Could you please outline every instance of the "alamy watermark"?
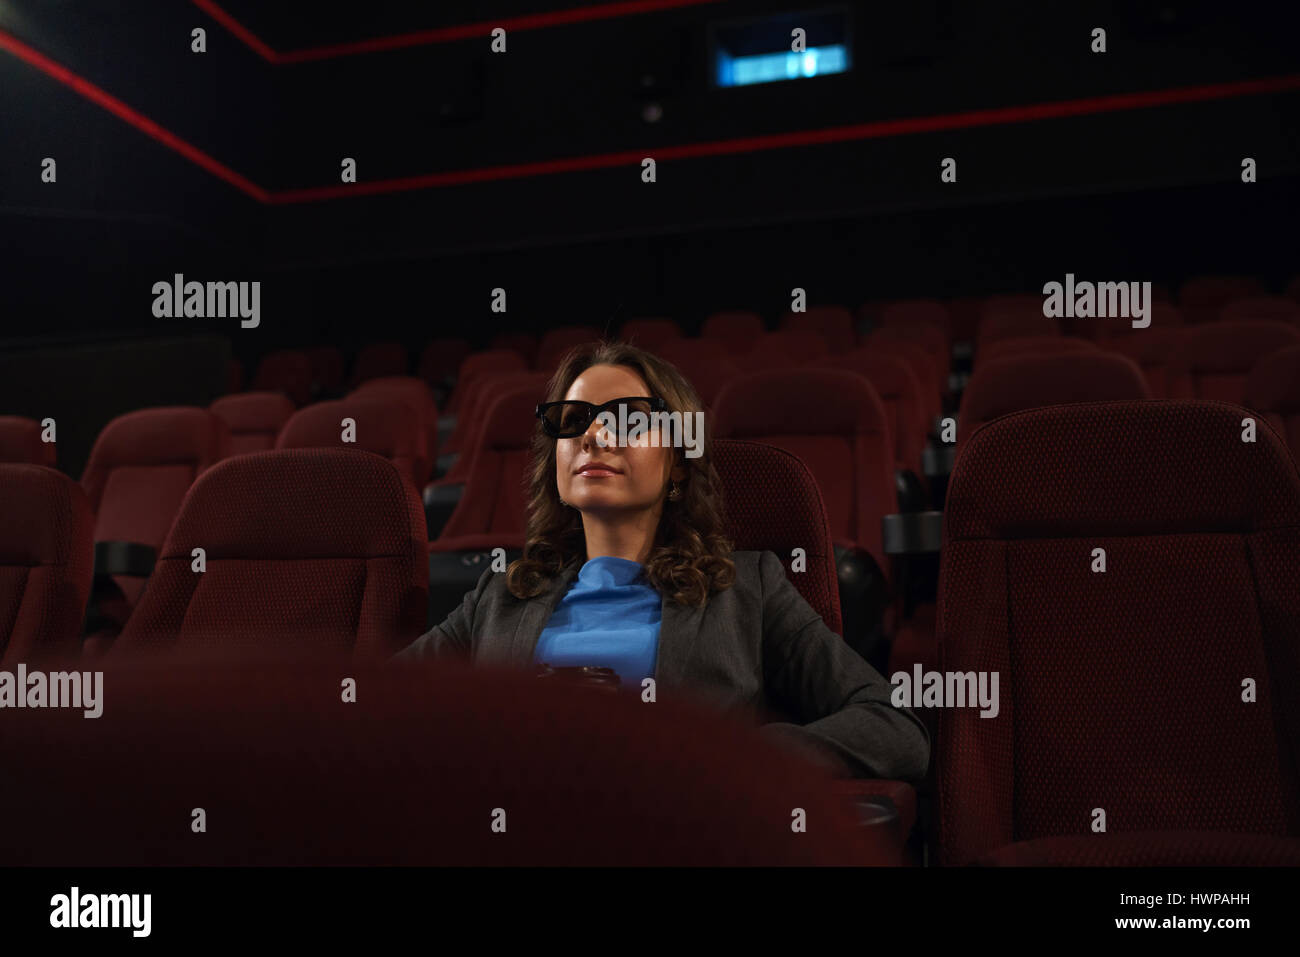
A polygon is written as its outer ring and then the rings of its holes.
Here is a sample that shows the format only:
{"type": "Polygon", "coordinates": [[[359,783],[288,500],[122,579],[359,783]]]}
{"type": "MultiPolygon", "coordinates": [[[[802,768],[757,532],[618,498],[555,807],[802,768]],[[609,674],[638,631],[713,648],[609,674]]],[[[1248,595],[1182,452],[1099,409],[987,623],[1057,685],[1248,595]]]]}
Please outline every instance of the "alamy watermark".
{"type": "Polygon", "coordinates": [[[152,308],[154,316],[160,318],[241,318],[241,328],[256,328],[260,323],[260,281],[212,282],[185,281],[183,274],[174,274],[173,282],[160,281],[153,284],[152,291],[155,297],[152,308]]]}
{"type": "Polygon", "coordinates": [[[1152,282],[1075,282],[1074,273],[1067,273],[1064,284],[1050,280],[1043,288],[1044,299],[1043,316],[1054,318],[1131,318],[1133,328],[1146,328],[1151,324],[1152,282]]]}
{"type": "Polygon", "coordinates": [[[602,427],[596,434],[596,442],[602,448],[630,445],[666,446],[684,449],[686,458],[696,458],[702,454],[704,438],[704,413],[700,411],[685,413],[674,411],[629,411],[626,402],[618,405],[618,414],[604,410],[595,417],[602,427]]]}
{"type": "Polygon", "coordinates": [[[86,719],[97,719],[103,714],[103,672],[54,672],[28,671],[25,664],[19,663],[15,672],[0,671],[0,708],[82,708],[86,719]]]}
{"type": "Polygon", "coordinates": [[[895,707],[910,708],[980,708],[980,718],[995,718],[1000,711],[999,694],[999,672],[991,672],[924,672],[921,665],[916,663],[912,672],[903,671],[895,672],[890,679],[892,687],[891,702],[895,707]]]}

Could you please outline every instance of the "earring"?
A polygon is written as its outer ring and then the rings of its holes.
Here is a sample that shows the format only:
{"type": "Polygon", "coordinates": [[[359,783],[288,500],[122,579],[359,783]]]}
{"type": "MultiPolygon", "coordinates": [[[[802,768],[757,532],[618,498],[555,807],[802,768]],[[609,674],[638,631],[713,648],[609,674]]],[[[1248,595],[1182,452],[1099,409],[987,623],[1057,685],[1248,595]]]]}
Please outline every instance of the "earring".
{"type": "Polygon", "coordinates": [[[562,507],[568,507],[568,503],[564,500],[562,498],[558,498],[559,502],[562,507]]]}
{"type": "Polygon", "coordinates": [[[673,501],[678,501],[681,497],[681,488],[679,483],[672,481],[669,488],[668,498],[673,501]]]}

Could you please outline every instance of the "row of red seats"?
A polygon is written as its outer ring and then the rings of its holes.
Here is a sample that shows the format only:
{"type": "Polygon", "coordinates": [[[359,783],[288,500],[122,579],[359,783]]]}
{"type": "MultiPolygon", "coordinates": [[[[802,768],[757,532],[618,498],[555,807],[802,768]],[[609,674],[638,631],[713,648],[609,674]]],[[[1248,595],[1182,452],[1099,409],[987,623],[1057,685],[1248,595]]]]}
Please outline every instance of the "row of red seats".
{"type": "MultiPolygon", "coordinates": [[[[1255,443],[1241,442],[1241,407],[1203,399],[1074,403],[1010,413],[968,437],[952,477],[944,518],[938,619],[940,670],[1000,673],[1000,716],[984,719],[976,708],[939,708],[935,756],[939,861],[1016,863],[1296,863],[1300,780],[1287,755],[1300,709],[1300,474],[1277,433],[1264,424],[1255,443]],[[1107,834],[1092,832],[1098,806],[1108,814],[1107,834]],[[1108,553],[1107,574],[1095,573],[1095,548],[1108,553]],[[1250,679],[1255,695],[1242,697],[1242,680],[1250,679]]],[[[424,627],[426,530],[415,491],[395,464],[353,449],[289,449],[231,457],[208,469],[194,482],[165,541],[150,585],[111,655],[275,644],[355,657],[388,656],[424,627]],[[207,551],[207,571],[192,570],[194,548],[207,551]]],[[[92,514],[84,491],[60,473],[39,465],[0,465],[5,505],[5,582],[20,593],[6,601],[24,630],[10,633],[6,660],[32,660],[76,641],[68,612],[88,590],[92,514]]],[[[841,630],[831,526],[818,483],[796,456],[761,443],[720,439],[716,459],[738,548],[771,549],[789,565],[794,548],[808,551],[808,570],[790,578],[834,630],[841,630]]]]}

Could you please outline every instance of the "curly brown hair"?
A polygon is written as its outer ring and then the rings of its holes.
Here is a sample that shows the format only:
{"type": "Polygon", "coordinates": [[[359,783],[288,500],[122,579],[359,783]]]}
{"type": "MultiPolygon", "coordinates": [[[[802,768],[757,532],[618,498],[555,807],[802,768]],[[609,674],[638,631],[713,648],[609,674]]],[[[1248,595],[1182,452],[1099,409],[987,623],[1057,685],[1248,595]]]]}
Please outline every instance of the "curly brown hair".
{"type": "MultiPolygon", "coordinates": [[[[678,604],[703,606],[711,593],[730,587],[734,581],[733,544],[727,535],[721,484],[711,457],[711,448],[706,429],[701,436],[701,455],[688,459],[681,448],[674,450],[679,463],[688,469],[679,500],[664,499],[664,509],[644,571],[646,580],[665,597],[678,604]]],[[[546,435],[539,420],[534,434],[528,489],[528,517],[524,555],[510,565],[506,587],[519,599],[540,594],[571,559],[585,557],[586,544],[580,511],[561,504],[557,484],[556,440],[546,435]]],[[[577,346],[566,353],[548,384],[545,401],[561,401],[577,378],[592,365],[624,366],[640,375],[655,396],[665,399],[667,411],[693,414],[704,410],[699,397],[684,375],[670,363],[642,349],[623,342],[600,341],[577,346]]]]}

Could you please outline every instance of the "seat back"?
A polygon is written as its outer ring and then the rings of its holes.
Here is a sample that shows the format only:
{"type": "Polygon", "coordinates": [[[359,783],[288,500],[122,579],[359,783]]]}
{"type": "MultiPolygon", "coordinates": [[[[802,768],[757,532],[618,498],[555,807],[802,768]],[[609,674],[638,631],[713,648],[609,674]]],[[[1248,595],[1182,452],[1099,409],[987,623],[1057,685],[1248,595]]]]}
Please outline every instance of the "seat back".
{"type": "Polygon", "coordinates": [[[896,465],[920,475],[922,471],[921,456],[929,426],[925,417],[926,408],[922,388],[911,366],[900,357],[859,348],[843,355],[833,356],[822,360],[823,365],[844,369],[863,375],[874,388],[884,407],[894,441],[896,465]]]}
{"type": "Polygon", "coordinates": [[[337,394],[343,389],[346,372],[346,362],[342,350],[335,346],[323,345],[305,350],[311,364],[313,380],[312,387],[312,395],[319,397],[331,397],[337,394]]]}
{"type": "Polygon", "coordinates": [[[825,305],[811,307],[803,312],[786,312],[778,323],[781,330],[820,336],[832,353],[843,353],[851,350],[857,345],[852,314],[847,308],[841,306],[825,305]]]}
{"type": "Polygon", "coordinates": [[[51,467],[29,464],[0,463],[0,668],[10,669],[20,661],[29,664],[73,660],[80,651],[79,634],[92,582],[94,517],[88,500],[80,485],[51,467]]]}
{"type": "Polygon", "coordinates": [[[306,353],[294,350],[280,350],[262,356],[249,390],[282,392],[299,407],[311,401],[315,377],[311,359],[306,353]]]}
{"type": "Polygon", "coordinates": [[[1037,355],[1087,352],[1097,352],[1098,346],[1090,340],[1071,336],[1031,336],[997,340],[987,345],[980,353],[979,362],[987,362],[1005,356],[1033,354],[1037,355]]]}
{"type": "Polygon", "coordinates": [[[1178,293],[1178,303],[1186,315],[1189,323],[1195,324],[1218,319],[1224,306],[1235,300],[1265,296],[1267,291],[1256,277],[1236,275],[1209,275],[1190,278],[1180,286],[1178,293]]]}
{"type": "Polygon", "coordinates": [[[1300,459],[1300,344],[1280,350],[1259,360],[1252,368],[1245,385],[1245,406],[1265,415],[1270,424],[1285,438],[1293,456],[1300,459]]]}
{"type": "Polygon", "coordinates": [[[18,463],[42,465],[53,468],[56,464],[56,442],[42,442],[42,428],[40,423],[35,420],[18,416],[0,416],[0,463],[18,463]]]}
{"type": "Polygon", "coordinates": [[[162,548],[148,589],[110,653],[114,656],[169,651],[199,654],[254,654],[272,647],[328,656],[386,658],[409,643],[423,629],[427,588],[425,514],[413,486],[392,462],[354,448],[283,448],[228,459],[204,473],[191,489],[162,548]],[[196,572],[194,549],[203,548],[205,568],[196,572]]]}
{"type": "Polygon", "coordinates": [[[1289,324],[1270,320],[1216,321],[1187,329],[1175,340],[1166,368],[1169,398],[1209,398],[1241,404],[1244,400],[1246,378],[1257,361],[1265,356],[1300,342],[1300,329],[1289,324]]]}
{"type": "Polygon", "coordinates": [[[654,353],[664,344],[683,337],[682,330],[675,320],[664,318],[639,318],[626,321],[621,327],[619,338],[654,353]]]}
{"type": "Polygon", "coordinates": [[[284,426],[277,440],[276,449],[351,448],[373,453],[390,461],[414,488],[420,488],[427,477],[428,457],[426,433],[415,409],[408,400],[381,391],[353,393],[342,399],[315,403],[297,411],[284,426]]]}
{"type": "Polygon", "coordinates": [[[415,411],[425,433],[425,458],[415,462],[415,477],[417,488],[422,488],[431,476],[434,463],[438,456],[438,411],[432,390],[424,379],[413,376],[386,376],[367,380],[354,390],[355,395],[390,395],[403,401],[415,411]]]}
{"type": "Polygon", "coordinates": [[[1254,320],[1261,319],[1285,322],[1294,325],[1300,325],[1300,303],[1287,297],[1275,296],[1263,296],[1234,300],[1225,305],[1220,311],[1219,318],[1226,321],[1254,320]]]}
{"type": "Polygon", "coordinates": [[[701,328],[701,338],[721,341],[734,357],[747,353],[755,340],[764,333],[765,329],[762,318],[756,313],[745,311],[720,311],[707,316],[701,328]]]}
{"type": "Polygon", "coordinates": [[[1222,402],[1168,401],[1088,403],[1028,410],[998,419],[972,435],[952,474],[945,513],[938,621],[941,672],[999,674],[999,714],[981,718],[979,708],[949,707],[939,713],[938,763],[942,861],[965,863],[1011,842],[1077,834],[1099,841],[1128,832],[1171,830],[1300,834],[1297,746],[1300,740],[1300,475],[1277,434],[1262,425],[1255,443],[1241,441],[1243,409],[1222,402]],[[1091,834],[1096,807],[1106,813],[1107,836],[1091,834]],[[1256,697],[1244,699],[1244,679],[1250,679],[1256,697]]]}
{"type": "Polygon", "coordinates": [[[417,371],[419,376],[430,386],[441,386],[450,378],[456,375],[462,363],[472,352],[472,347],[468,340],[462,337],[445,337],[432,340],[426,344],[419,357],[417,371]]]}
{"type": "Polygon", "coordinates": [[[550,375],[538,372],[509,372],[498,374],[486,374],[476,379],[473,395],[467,402],[457,420],[456,430],[463,438],[458,455],[446,474],[437,480],[438,485],[464,484],[469,478],[479,434],[484,430],[487,411],[495,400],[503,394],[523,386],[533,387],[540,402],[550,375]]]}
{"type": "Polygon", "coordinates": [[[372,343],[362,348],[355,358],[349,385],[354,389],[363,382],[371,379],[390,376],[407,376],[410,370],[410,357],[407,348],[402,343],[388,341],[372,343]]]}
{"type": "Polygon", "coordinates": [[[773,551],[781,560],[791,581],[832,631],[843,635],[835,555],[825,508],[817,481],[804,463],[789,452],[764,443],[734,439],[716,439],[712,444],[713,461],[722,486],[731,538],[737,550],[773,551]],[[796,549],[802,550],[806,567],[792,572],[796,549]]]}
{"type": "Polygon", "coordinates": [[[467,397],[473,389],[475,380],[481,375],[511,372],[524,372],[528,370],[528,363],[520,352],[512,348],[494,348],[470,354],[460,364],[455,387],[448,401],[446,408],[447,413],[459,413],[467,397]]]}
{"type": "Polygon", "coordinates": [[[230,455],[274,449],[279,432],[295,411],[294,403],[281,392],[249,392],[218,398],[209,407],[211,412],[225,423],[230,432],[230,455]]]}
{"type": "Polygon", "coordinates": [[[881,306],[877,312],[877,325],[881,327],[895,326],[932,325],[939,327],[946,335],[951,336],[952,322],[949,308],[941,301],[929,299],[894,300],[881,306]]]}
{"type": "Polygon", "coordinates": [[[826,341],[819,333],[811,331],[782,330],[773,332],[765,332],[755,337],[748,352],[732,359],[736,366],[745,371],[754,371],[766,369],[779,369],[820,359],[830,353],[826,341]]]}
{"type": "Polygon", "coordinates": [[[536,362],[536,368],[541,371],[549,371],[555,368],[565,353],[575,346],[602,338],[600,330],[591,325],[558,326],[548,330],[543,335],[538,347],[536,362]]]}
{"type": "Polygon", "coordinates": [[[714,434],[720,438],[752,439],[787,450],[801,459],[815,476],[828,512],[834,544],[861,547],[870,553],[880,568],[887,568],[881,541],[881,517],[898,509],[893,473],[894,445],[889,423],[879,397],[865,377],[846,370],[810,368],[766,371],[744,375],[732,380],[718,396],[713,413],[714,434]]]}

